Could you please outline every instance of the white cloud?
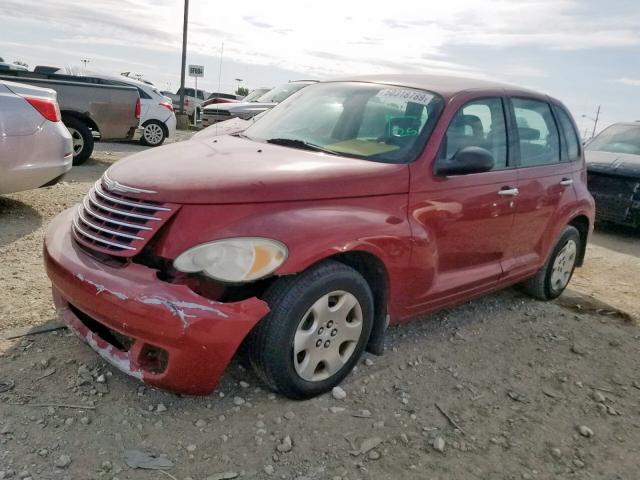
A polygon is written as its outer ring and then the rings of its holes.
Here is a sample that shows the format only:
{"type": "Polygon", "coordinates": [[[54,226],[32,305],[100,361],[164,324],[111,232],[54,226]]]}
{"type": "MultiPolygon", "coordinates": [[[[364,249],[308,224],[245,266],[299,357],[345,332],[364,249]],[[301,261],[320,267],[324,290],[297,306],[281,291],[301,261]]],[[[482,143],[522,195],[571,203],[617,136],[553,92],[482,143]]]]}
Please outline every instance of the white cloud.
{"type": "MultiPolygon", "coordinates": [[[[623,17],[607,14],[593,15],[586,11],[584,1],[572,0],[453,0],[426,3],[422,0],[406,0],[396,6],[361,0],[326,0],[314,3],[286,1],[264,3],[260,0],[249,0],[225,6],[204,0],[190,0],[190,53],[217,57],[224,40],[226,57],[250,64],[273,65],[308,74],[338,75],[346,73],[401,71],[426,71],[439,73],[478,74],[473,68],[442,57],[447,46],[532,46],[563,50],[640,45],[640,13],[623,17]]],[[[58,25],[65,35],[57,43],[74,47],[78,45],[126,46],[153,51],[178,51],[181,45],[182,1],[132,0],[109,0],[79,3],[74,0],[3,0],[0,6],[0,17],[33,25],[37,24],[58,25]]],[[[526,73],[526,66],[520,66],[520,71],[526,73]]]]}
{"type": "Polygon", "coordinates": [[[630,86],[640,87],[640,78],[635,78],[623,77],[616,80],[615,81],[622,84],[630,86]]]}

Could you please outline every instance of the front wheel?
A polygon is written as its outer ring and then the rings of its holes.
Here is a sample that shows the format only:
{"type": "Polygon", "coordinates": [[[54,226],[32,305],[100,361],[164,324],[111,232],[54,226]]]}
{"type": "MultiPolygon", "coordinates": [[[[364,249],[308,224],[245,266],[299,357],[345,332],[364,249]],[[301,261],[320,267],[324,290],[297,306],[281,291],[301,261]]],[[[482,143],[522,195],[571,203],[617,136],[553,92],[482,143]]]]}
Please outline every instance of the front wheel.
{"type": "Polygon", "coordinates": [[[528,294],[535,298],[542,300],[550,300],[559,297],[567,286],[572,276],[576,266],[578,255],[582,247],[582,243],[580,235],[578,231],[574,226],[566,226],[559,239],[542,269],[535,276],[521,284],[522,289],[528,294]]]}
{"type": "Polygon", "coordinates": [[[373,325],[373,297],[367,281],[355,270],[336,261],[326,261],[293,278],[278,279],[264,296],[272,311],[253,330],[249,339],[249,359],[257,374],[273,389],[292,399],[310,398],[330,390],[344,379],[356,364],[366,345],[373,325]]]}

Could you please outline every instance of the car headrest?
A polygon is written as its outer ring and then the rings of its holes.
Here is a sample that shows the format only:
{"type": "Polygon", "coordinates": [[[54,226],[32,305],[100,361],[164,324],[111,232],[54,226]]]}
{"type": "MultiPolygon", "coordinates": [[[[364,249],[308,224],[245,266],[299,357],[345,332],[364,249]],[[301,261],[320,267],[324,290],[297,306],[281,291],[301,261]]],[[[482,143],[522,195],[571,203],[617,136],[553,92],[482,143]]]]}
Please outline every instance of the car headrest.
{"type": "Polygon", "coordinates": [[[531,141],[540,140],[540,131],[536,129],[528,127],[518,127],[518,131],[520,140],[531,141]]]}

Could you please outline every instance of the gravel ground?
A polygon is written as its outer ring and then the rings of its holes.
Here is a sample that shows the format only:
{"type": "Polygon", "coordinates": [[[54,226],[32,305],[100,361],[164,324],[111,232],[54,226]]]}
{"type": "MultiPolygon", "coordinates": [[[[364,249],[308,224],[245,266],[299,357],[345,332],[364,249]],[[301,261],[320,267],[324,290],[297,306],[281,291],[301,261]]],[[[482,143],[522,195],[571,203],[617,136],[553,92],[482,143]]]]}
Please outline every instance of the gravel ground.
{"type": "MultiPolygon", "coordinates": [[[[610,228],[599,230],[589,246],[587,264],[573,279],[570,291],[554,303],[540,303],[510,289],[390,330],[384,357],[366,357],[338,391],[306,402],[294,402],[269,393],[238,358],[233,362],[216,393],[206,398],[183,397],[149,388],[109,367],[65,330],[0,341],[0,381],[12,380],[16,386],[0,395],[0,479],[177,479],[181,480],[260,479],[632,479],[640,478],[640,375],[636,364],[640,354],[640,335],[635,318],[640,316],[637,288],[640,277],[640,233],[610,228]],[[166,471],[133,469],[141,454],[150,455],[148,467],[165,465],[166,471]]],[[[85,166],[74,168],[64,183],[49,188],[0,197],[0,336],[14,328],[40,325],[56,317],[50,299],[50,286],[41,264],[41,242],[48,221],[61,210],[78,202],[89,187],[110,164],[142,146],[103,143],[85,166]]]]}

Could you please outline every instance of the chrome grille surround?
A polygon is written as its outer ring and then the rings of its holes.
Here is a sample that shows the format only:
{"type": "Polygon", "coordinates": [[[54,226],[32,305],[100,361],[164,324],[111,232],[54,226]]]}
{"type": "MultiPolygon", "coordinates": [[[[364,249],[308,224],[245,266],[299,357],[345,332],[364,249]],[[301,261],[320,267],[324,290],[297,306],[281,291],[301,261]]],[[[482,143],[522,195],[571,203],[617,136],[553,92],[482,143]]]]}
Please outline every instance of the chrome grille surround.
{"type": "Polygon", "coordinates": [[[177,210],[178,206],[144,199],[139,199],[132,196],[122,194],[120,188],[113,189],[114,183],[126,191],[132,191],[137,190],[149,194],[153,192],[122,186],[104,176],[102,180],[96,182],[83,199],[73,219],[72,233],[76,242],[86,249],[119,257],[131,257],[140,252],[158,230],[177,210]],[[110,187],[110,192],[105,188],[110,187]]]}

